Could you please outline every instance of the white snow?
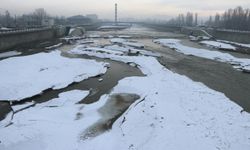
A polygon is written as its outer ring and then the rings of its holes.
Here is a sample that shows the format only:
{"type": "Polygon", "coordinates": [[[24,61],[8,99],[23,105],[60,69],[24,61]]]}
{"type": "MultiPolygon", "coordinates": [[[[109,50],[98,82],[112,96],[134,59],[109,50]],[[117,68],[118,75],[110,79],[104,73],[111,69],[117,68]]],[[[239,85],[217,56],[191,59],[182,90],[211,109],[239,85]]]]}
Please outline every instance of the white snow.
{"type": "MultiPolygon", "coordinates": [[[[14,114],[14,112],[9,112],[11,113],[8,113],[6,117],[4,119],[0,121],[0,131],[1,129],[2,128],[3,128],[9,125],[10,125],[12,119],[14,114]]],[[[1,149],[1,144],[0,147],[1,149]]],[[[2,132],[0,132],[0,133],[1,133],[2,132]]]]}
{"type": "Polygon", "coordinates": [[[146,46],[144,44],[136,42],[131,42],[125,39],[119,38],[114,38],[110,40],[112,44],[113,43],[116,44],[120,44],[132,47],[139,48],[143,48],[146,46]]]}
{"type": "Polygon", "coordinates": [[[114,36],[112,35],[104,35],[103,38],[114,38],[114,36]]]}
{"type": "Polygon", "coordinates": [[[103,47],[107,50],[107,49],[110,50],[116,51],[127,52],[129,51],[129,48],[127,47],[125,47],[117,45],[111,45],[103,47]]]}
{"type": "Polygon", "coordinates": [[[126,39],[131,38],[133,38],[131,36],[127,35],[119,35],[118,38],[128,38],[126,39]]]}
{"type": "Polygon", "coordinates": [[[198,41],[198,38],[194,36],[189,36],[189,39],[192,41],[198,41]]]}
{"type": "Polygon", "coordinates": [[[217,41],[230,44],[236,45],[242,47],[250,48],[250,44],[246,44],[235,42],[223,40],[217,40],[217,41]]]}
{"type": "Polygon", "coordinates": [[[92,44],[98,42],[97,40],[88,40],[84,39],[86,40],[79,40],[78,43],[80,44],[84,44],[82,45],[87,44],[92,44]]]}
{"type": "Polygon", "coordinates": [[[20,55],[23,53],[16,51],[10,51],[8,52],[0,53],[0,58],[4,58],[14,56],[20,55]]]}
{"type": "Polygon", "coordinates": [[[32,106],[35,105],[35,102],[26,102],[26,103],[18,105],[14,105],[13,107],[13,105],[11,106],[13,111],[16,112],[17,112],[24,109],[32,106]]]}
{"type": "Polygon", "coordinates": [[[118,38],[114,38],[109,40],[113,43],[122,43],[128,41],[126,39],[118,38]]]}
{"type": "Polygon", "coordinates": [[[99,53],[107,55],[108,54],[112,54],[110,53],[117,55],[123,55],[123,52],[110,50],[103,48],[92,47],[88,47],[87,49],[86,47],[86,51],[90,51],[95,53],[99,53]]]}
{"type": "Polygon", "coordinates": [[[107,55],[111,54],[118,55],[128,55],[128,53],[133,54],[139,53],[140,54],[148,56],[160,57],[161,55],[158,53],[145,50],[141,49],[136,49],[132,47],[126,46],[112,45],[108,45],[110,46],[106,46],[103,48],[91,47],[79,46],[78,46],[74,49],[70,51],[72,52],[73,54],[75,49],[77,54],[79,52],[78,49],[80,48],[85,49],[86,53],[90,54],[94,52],[94,53],[98,53],[100,55],[107,55]],[[89,52],[91,53],[88,53],[89,52]]]}
{"type": "Polygon", "coordinates": [[[40,53],[33,55],[26,56],[20,57],[16,57],[10,58],[0,61],[0,72],[1,76],[0,81],[0,100],[7,100],[11,101],[18,100],[18,101],[38,94],[45,90],[50,88],[55,89],[59,89],[67,87],[70,84],[74,82],[79,82],[83,80],[106,72],[105,63],[97,62],[93,60],[73,59],[67,58],[61,56],[59,51],[55,51],[48,53],[40,53]]]}
{"type": "Polygon", "coordinates": [[[0,30],[7,31],[12,30],[12,28],[1,27],[0,30]]]}
{"type": "Polygon", "coordinates": [[[54,45],[46,47],[45,48],[45,49],[50,50],[51,49],[55,49],[63,45],[63,43],[59,43],[54,45]]]}
{"type": "Polygon", "coordinates": [[[223,42],[211,41],[202,41],[199,43],[203,44],[216,48],[221,49],[236,50],[236,47],[233,46],[229,44],[221,43],[223,42]]]}
{"type": "Polygon", "coordinates": [[[242,70],[245,66],[249,66],[250,64],[250,59],[240,58],[235,57],[227,53],[225,53],[217,51],[211,51],[206,49],[202,49],[186,46],[182,44],[181,45],[181,40],[175,39],[156,39],[158,40],[154,40],[154,42],[161,44],[177,51],[186,55],[191,55],[208,59],[216,60],[222,62],[230,63],[230,64],[239,66],[242,70]]]}
{"type": "Polygon", "coordinates": [[[145,45],[141,43],[131,42],[126,42],[122,43],[122,44],[133,47],[138,48],[144,48],[145,46],[145,45]]]}
{"type": "Polygon", "coordinates": [[[159,150],[167,149],[176,150],[184,149],[197,150],[205,149],[206,150],[250,150],[250,114],[243,112],[241,113],[242,108],[231,101],[223,94],[210,89],[201,83],[195,82],[184,76],[172,72],[164,67],[154,57],[138,56],[126,56],[116,55],[116,51],[102,49],[103,53],[97,53],[97,51],[90,51],[86,48],[78,46],[70,52],[76,54],[85,54],[102,58],[107,58],[127,63],[132,62],[138,65],[139,69],[147,76],[143,77],[130,77],[122,79],[114,88],[109,95],[102,96],[98,102],[89,105],[75,104],[86,96],[88,92],[78,91],[72,91],[60,94],[58,98],[15,114],[12,125],[4,128],[0,128],[1,150],[15,149],[22,150],[30,149],[53,150],[57,149],[64,150],[72,149],[77,150],[83,149],[96,150],[104,149],[113,150],[128,150],[126,149],[150,150],[154,149],[159,150]],[[138,94],[141,98],[131,105],[129,109],[113,124],[112,129],[96,137],[84,140],[81,139],[81,135],[87,128],[95,123],[102,117],[97,110],[103,106],[111,94],[124,93],[138,94]]]}
{"type": "Polygon", "coordinates": [[[74,36],[72,37],[67,37],[61,38],[61,40],[66,42],[75,41],[87,38],[84,36],[74,36]]]}
{"type": "Polygon", "coordinates": [[[127,56],[109,55],[103,55],[95,53],[87,52],[83,49],[73,49],[75,54],[86,54],[103,58],[108,58],[119,61],[126,62],[133,62],[137,64],[143,73],[147,75],[146,77],[131,77],[121,80],[111,93],[135,93],[140,95],[145,100],[140,102],[138,101],[133,104],[124,115],[117,120],[110,131],[95,138],[81,143],[81,148],[87,148],[91,147],[91,150],[106,149],[141,149],[145,150],[160,149],[170,149],[174,150],[187,149],[197,150],[204,149],[215,150],[219,149],[224,150],[236,150],[240,149],[247,150],[250,148],[250,115],[247,113],[241,113],[242,108],[231,101],[223,94],[210,89],[202,84],[193,81],[184,76],[179,75],[172,72],[161,66],[155,58],[142,56],[135,56],[131,57],[127,56]]]}
{"type": "Polygon", "coordinates": [[[74,28],[70,28],[69,33],[69,35],[76,29],[74,28]]]}
{"type": "Polygon", "coordinates": [[[129,26],[115,25],[109,25],[105,26],[102,26],[97,29],[102,30],[114,30],[119,29],[117,30],[124,29],[125,29],[129,27],[129,26]]]}
{"type": "Polygon", "coordinates": [[[211,37],[203,36],[196,36],[198,37],[194,36],[189,36],[189,39],[192,41],[207,40],[211,39],[209,38],[211,37]]]}
{"type": "Polygon", "coordinates": [[[79,140],[80,133],[89,125],[100,118],[97,112],[95,112],[95,107],[99,107],[97,104],[86,106],[82,104],[75,104],[85,98],[89,93],[88,91],[73,90],[73,91],[66,92],[59,94],[59,98],[56,98],[47,102],[40,104],[15,114],[13,120],[11,121],[13,124],[9,126],[4,128],[0,128],[0,137],[1,141],[0,148],[2,150],[12,149],[13,150],[26,150],[28,149],[45,150],[59,149],[62,150],[76,149],[77,144],[79,140]],[[84,115],[84,119],[81,119],[80,114],[84,115]],[[88,114],[88,116],[85,116],[85,113],[88,114]]]}
{"type": "Polygon", "coordinates": [[[250,64],[249,66],[245,66],[241,69],[243,69],[243,71],[250,73],[250,64]]]}
{"type": "Polygon", "coordinates": [[[89,36],[88,34],[88,38],[101,38],[101,35],[94,34],[90,34],[89,36]]]}

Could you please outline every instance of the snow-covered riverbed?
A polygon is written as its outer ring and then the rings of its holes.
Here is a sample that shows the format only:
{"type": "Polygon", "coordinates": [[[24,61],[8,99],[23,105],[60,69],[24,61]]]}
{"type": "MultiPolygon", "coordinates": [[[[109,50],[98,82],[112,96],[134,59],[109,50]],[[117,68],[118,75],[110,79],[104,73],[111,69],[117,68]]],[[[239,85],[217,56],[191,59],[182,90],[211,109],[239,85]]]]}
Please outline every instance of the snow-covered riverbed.
{"type": "Polygon", "coordinates": [[[104,63],[97,62],[93,60],[71,59],[60,56],[60,51],[54,51],[49,53],[40,53],[33,55],[19,57],[15,57],[7,59],[0,61],[0,75],[1,73],[0,82],[0,100],[17,101],[27,98],[31,97],[40,93],[47,89],[58,89],[63,88],[74,82],[78,82],[83,80],[106,72],[106,68],[104,63]]]}
{"type": "Polygon", "coordinates": [[[72,53],[85,54],[112,59],[124,62],[135,62],[147,77],[132,77],[121,80],[111,93],[136,93],[145,98],[144,101],[135,103],[131,106],[129,111],[116,122],[111,131],[101,136],[84,143],[84,147],[90,146],[94,149],[100,149],[101,147],[107,149],[127,149],[131,148],[136,149],[216,149],[246,149],[250,148],[250,140],[248,135],[250,131],[248,124],[250,123],[250,115],[246,113],[241,113],[242,108],[233,103],[223,94],[210,89],[200,83],[195,82],[185,77],[174,73],[161,66],[155,58],[142,56],[136,56],[132,57],[113,54],[106,55],[102,53],[98,53],[87,51],[83,48],[72,49],[72,53]],[[112,139],[111,142],[106,143],[104,139],[112,139]],[[122,121],[125,117],[126,121],[122,121]],[[98,145],[102,145],[100,148],[98,145]]]}
{"type": "MultiPolygon", "coordinates": [[[[177,39],[158,39],[153,41],[156,43],[158,43],[168,47],[186,55],[191,55],[208,59],[215,60],[222,62],[225,62],[233,65],[236,69],[240,69],[244,71],[249,72],[250,60],[250,59],[238,58],[235,57],[227,53],[225,53],[217,51],[213,51],[205,49],[201,49],[183,45],[182,43],[181,45],[181,40],[177,39]]],[[[215,44],[215,43],[208,42],[210,43],[208,44],[215,44]]],[[[216,43],[217,47],[218,45],[218,43],[216,43]]]]}
{"type": "MultiPolygon", "coordinates": [[[[122,62],[138,67],[146,76],[142,77],[128,77],[121,80],[119,82],[108,95],[103,95],[98,102],[90,104],[75,104],[87,96],[88,91],[75,90],[60,94],[58,98],[52,100],[23,111],[14,116],[14,118],[6,118],[5,122],[11,121],[13,123],[8,126],[0,128],[0,149],[6,150],[13,149],[23,150],[29,148],[39,150],[51,150],[58,149],[62,150],[75,149],[89,149],[93,150],[108,149],[113,150],[118,149],[125,150],[130,149],[147,150],[158,149],[156,150],[166,149],[177,150],[184,149],[201,150],[199,149],[212,150],[246,150],[250,149],[250,114],[243,111],[241,107],[231,101],[222,93],[210,89],[201,83],[193,81],[186,77],[175,73],[167,69],[158,62],[153,52],[145,53],[145,50],[132,49],[139,52],[137,55],[129,56],[130,47],[115,45],[110,45],[104,48],[79,45],[70,51],[69,53],[77,55],[87,55],[102,58],[106,58],[122,62]],[[134,102],[124,114],[117,119],[110,130],[98,136],[93,136],[82,138],[83,134],[101,118],[102,114],[99,110],[109,99],[113,95],[122,93],[133,94],[141,96],[138,100],[134,102]]],[[[103,64],[99,64],[101,69],[104,69],[103,64]]],[[[170,46],[176,46],[172,42],[170,46]]],[[[92,63],[97,65],[94,60],[92,63]]]]}

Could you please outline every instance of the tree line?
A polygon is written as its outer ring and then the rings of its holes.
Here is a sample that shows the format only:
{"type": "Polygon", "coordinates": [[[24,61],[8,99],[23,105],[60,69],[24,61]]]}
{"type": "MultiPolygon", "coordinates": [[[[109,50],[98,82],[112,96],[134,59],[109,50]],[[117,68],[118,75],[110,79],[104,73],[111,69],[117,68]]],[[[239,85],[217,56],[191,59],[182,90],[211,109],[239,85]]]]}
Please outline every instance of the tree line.
{"type": "Polygon", "coordinates": [[[182,14],[179,14],[178,17],[174,18],[173,18],[167,22],[167,24],[177,26],[197,26],[198,24],[198,14],[196,13],[194,14],[190,12],[186,12],[188,13],[186,15],[182,14]]]}
{"type": "Polygon", "coordinates": [[[18,28],[35,27],[39,27],[43,26],[43,22],[48,19],[53,18],[53,19],[55,22],[55,24],[64,24],[66,19],[63,17],[52,17],[42,8],[37,8],[39,9],[35,9],[32,13],[26,14],[20,15],[22,16],[11,15],[9,11],[7,10],[2,14],[0,14],[0,27],[14,28],[18,28]]]}
{"type": "Polygon", "coordinates": [[[211,27],[221,28],[234,30],[238,30],[249,31],[250,29],[250,9],[243,9],[243,8],[239,6],[234,9],[230,9],[226,11],[222,14],[218,14],[218,13],[214,16],[210,16],[208,22],[207,20],[206,25],[210,26],[211,27]]]}
{"type": "Polygon", "coordinates": [[[250,9],[244,9],[240,6],[233,9],[229,9],[223,13],[222,14],[216,13],[216,15],[214,16],[210,16],[208,20],[203,24],[203,22],[198,22],[198,14],[189,12],[185,15],[183,14],[179,14],[178,17],[172,19],[167,22],[167,24],[177,26],[188,26],[192,27],[193,26],[204,25],[208,27],[218,28],[235,30],[250,31],[250,9]]]}

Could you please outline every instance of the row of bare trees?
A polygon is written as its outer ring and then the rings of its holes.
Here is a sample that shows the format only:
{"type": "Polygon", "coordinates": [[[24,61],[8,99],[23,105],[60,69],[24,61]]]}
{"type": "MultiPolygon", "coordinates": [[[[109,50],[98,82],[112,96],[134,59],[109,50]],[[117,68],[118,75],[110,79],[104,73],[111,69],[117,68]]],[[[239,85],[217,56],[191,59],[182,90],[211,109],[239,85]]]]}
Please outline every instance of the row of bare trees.
{"type": "MultiPolygon", "coordinates": [[[[222,14],[217,13],[215,16],[210,16],[208,20],[205,23],[206,26],[211,27],[226,29],[237,30],[246,31],[250,31],[250,9],[243,9],[243,8],[239,6],[234,9],[230,9],[226,11],[222,14]]],[[[180,26],[192,26],[203,25],[203,23],[199,22],[198,24],[198,14],[196,13],[194,14],[189,12],[185,15],[183,14],[179,14],[178,17],[174,18],[169,21],[168,22],[169,25],[180,26]]]]}
{"type": "Polygon", "coordinates": [[[196,13],[194,14],[190,12],[189,11],[186,15],[182,14],[179,14],[178,17],[174,18],[169,21],[168,22],[169,25],[180,26],[194,26],[198,25],[198,14],[196,13]]]}
{"type": "Polygon", "coordinates": [[[37,9],[33,12],[29,14],[25,14],[21,16],[19,16],[13,15],[13,17],[7,9],[5,12],[6,13],[0,14],[0,26],[9,27],[17,27],[36,26],[42,26],[42,21],[47,18],[49,17],[45,10],[42,8],[38,8],[40,9],[37,9]]]}
{"type": "Polygon", "coordinates": [[[236,30],[244,30],[249,31],[250,29],[250,9],[244,9],[240,6],[234,9],[230,9],[225,12],[222,14],[218,14],[218,13],[214,16],[210,16],[209,20],[205,23],[209,26],[213,27],[229,29],[236,30]]]}

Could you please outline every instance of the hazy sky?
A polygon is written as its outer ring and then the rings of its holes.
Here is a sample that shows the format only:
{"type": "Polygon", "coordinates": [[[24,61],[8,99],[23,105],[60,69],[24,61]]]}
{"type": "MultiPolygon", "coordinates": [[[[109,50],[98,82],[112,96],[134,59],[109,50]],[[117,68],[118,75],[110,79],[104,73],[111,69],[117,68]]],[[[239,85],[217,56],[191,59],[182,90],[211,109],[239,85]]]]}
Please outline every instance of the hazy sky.
{"type": "Polygon", "coordinates": [[[222,12],[229,8],[233,8],[237,6],[242,6],[245,8],[250,8],[250,0],[0,0],[0,13],[3,13],[5,9],[9,10],[11,14],[20,14],[32,12],[36,8],[44,8],[49,14],[53,15],[62,16],[70,16],[78,14],[82,14],[83,15],[91,13],[96,13],[101,18],[106,18],[110,19],[113,18],[114,8],[114,4],[118,2],[118,10],[120,18],[148,18],[159,17],[174,16],[180,13],[186,13],[187,11],[198,12],[202,16],[207,16],[216,12],[222,12]]]}

